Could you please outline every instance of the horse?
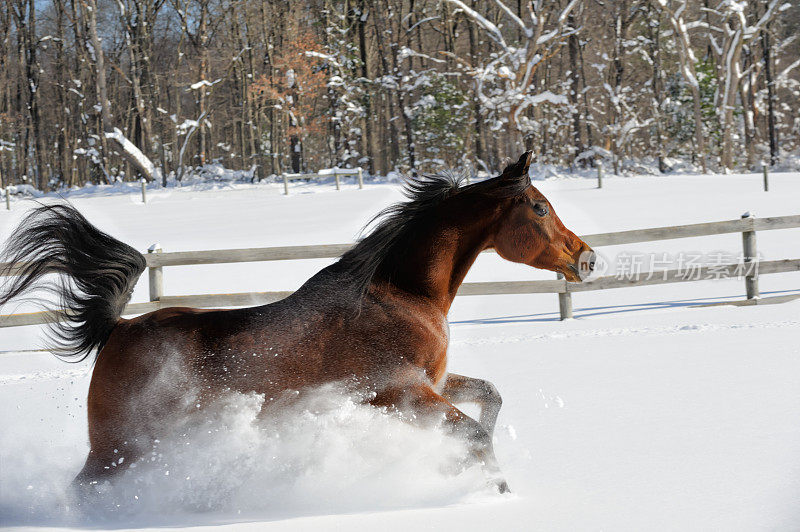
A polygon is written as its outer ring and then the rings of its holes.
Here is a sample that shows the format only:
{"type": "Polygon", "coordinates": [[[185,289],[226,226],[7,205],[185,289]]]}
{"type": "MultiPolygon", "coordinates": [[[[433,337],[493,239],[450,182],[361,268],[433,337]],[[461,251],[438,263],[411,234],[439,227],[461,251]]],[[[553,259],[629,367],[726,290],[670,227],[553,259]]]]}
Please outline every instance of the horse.
{"type": "Polygon", "coordinates": [[[14,279],[0,296],[0,305],[32,289],[45,287],[56,295],[62,309],[59,321],[50,324],[53,352],[67,360],[81,360],[96,352],[87,401],[89,453],[73,484],[90,487],[111,479],[142,456],[165,428],[190,410],[195,413],[225,393],[255,393],[271,399],[340,382],[360,390],[365,403],[401,414],[406,419],[437,419],[441,426],[466,442],[466,462],[481,464],[489,483],[502,493],[509,490],[494,453],[491,437],[503,399],[489,381],[448,372],[448,311],[467,272],[482,250],[494,249],[503,259],[561,273],[570,282],[581,282],[594,268],[595,253],[562,223],[549,202],[528,177],[533,153],[528,151],[496,177],[467,185],[453,175],[428,175],[405,183],[406,201],[391,206],[373,218],[372,229],[333,264],[320,270],[289,297],[267,305],[233,309],[165,308],[130,319],[120,317],[147,262],[138,251],[95,228],[70,204],[43,205],[29,213],[9,240],[3,256],[14,279]],[[469,402],[481,406],[477,421],[454,405],[469,402]],[[60,274],[55,282],[44,283],[42,275],[60,274]],[[153,394],[152,383],[167,382],[153,394]]]}

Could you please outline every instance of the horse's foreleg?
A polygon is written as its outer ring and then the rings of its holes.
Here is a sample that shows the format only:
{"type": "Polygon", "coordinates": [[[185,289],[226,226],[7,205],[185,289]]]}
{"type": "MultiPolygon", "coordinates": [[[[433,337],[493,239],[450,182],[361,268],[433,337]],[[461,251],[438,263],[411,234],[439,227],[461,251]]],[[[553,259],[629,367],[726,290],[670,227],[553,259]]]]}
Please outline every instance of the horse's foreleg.
{"type": "Polygon", "coordinates": [[[494,453],[491,436],[481,424],[462,412],[446,399],[437,393],[429,386],[420,384],[406,387],[386,390],[378,394],[371,402],[374,406],[383,406],[393,408],[401,412],[408,413],[414,415],[410,419],[417,422],[443,416],[445,421],[445,426],[455,434],[465,439],[469,444],[471,453],[475,460],[481,464],[487,474],[495,484],[501,493],[509,491],[508,485],[502,475],[494,453]]]}
{"type": "Polygon", "coordinates": [[[481,379],[450,373],[447,377],[441,395],[452,403],[474,402],[480,406],[481,410],[479,421],[491,437],[494,431],[497,418],[502,405],[502,399],[497,389],[491,382],[481,379]]]}

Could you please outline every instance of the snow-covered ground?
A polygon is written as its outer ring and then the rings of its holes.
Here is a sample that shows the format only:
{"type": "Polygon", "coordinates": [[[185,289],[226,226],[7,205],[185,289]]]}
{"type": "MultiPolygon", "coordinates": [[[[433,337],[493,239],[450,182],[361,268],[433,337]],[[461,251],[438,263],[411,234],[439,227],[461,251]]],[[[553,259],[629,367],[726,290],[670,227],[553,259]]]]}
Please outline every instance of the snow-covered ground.
{"type": "MultiPolygon", "coordinates": [[[[235,526],[247,530],[275,529],[643,530],[798,530],[800,521],[800,302],[754,307],[696,307],[696,303],[743,299],[742,280],[719,280],[574,294],[575,320],[559,322],[556,295],[458,297],[451,312],[450,370],[494,381],[505,399],[496,434],[496,451],[514,494],[503,496],[490,492],[476,470],[452,475],[452,462],[460,446],[435,432],[419,430],[326,390],[264,427],[252,425],[259,398],[237,397],[220,410],[215,432],[165,444],[154,465],[129,476],[107,499],[119,508],[89,517],[62,506],[63,492],[86,454],[85,396],[91,369],[87,364],[68,365],[43,352],[26,352],[41,344],[37,326],[0,330],[0,525],[111,528],[235,526]]],[[[282,185],[220,185],[149,191],[146,206],[134,187],[128,195],[101,188],[69,197],[100,228],[143,250],[157,241],[165,251],[350,242],[375,211],[402,197],[396,184],[372,184],[359,191],[351,184],[338,193],[329,185],[293,185],[290,197],[282,196],[282,185]]],[[[800,213],[800,173],[771,174],[770,193],[761,191],[760,175],[605,178],[602,191],[589,179],[554,179],[535,183],[551,200],[563,221],[578,234],[739,218],[746,210],[765,217],[800,213]]],[[[168,268],[165,273],[166,294],[206,293],[292,289],[329,260],[168,268]]],[[[733,234],[598,249],[612,265],[631,254],[741,253],[741,236],[733,234]]],[[[536,271],[487,255],[481,256],[466,281],[554,278],[552,273],[536,271]]],[[[800,229],[760,232],[757,243],[763,259],[800,258],[800,229]]],[[[800,294],[800,272],[763,276],[759,281],[763,295],[800,294]]],[[[25,209],[19,201],[12,212],[0,211],[0,236],[7,237],[25,209]]],[[[141,280],[132,300],[147,299],[147,283],[141,280]]],[[[3,313],[28,309],[10,304],[3,313]]]]}

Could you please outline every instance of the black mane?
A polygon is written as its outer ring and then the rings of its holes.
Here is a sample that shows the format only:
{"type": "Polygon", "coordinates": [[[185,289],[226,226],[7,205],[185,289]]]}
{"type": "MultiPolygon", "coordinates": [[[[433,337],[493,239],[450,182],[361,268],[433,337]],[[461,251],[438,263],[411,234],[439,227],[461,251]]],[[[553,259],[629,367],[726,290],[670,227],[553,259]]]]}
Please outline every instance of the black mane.
{"type": "Polygon", "coordinates": [[[456,195],[479,194],[489,198],[504,198],[518,196],[531,184],[526,170],[523,176],[511,177],[507,176],[514,165],[509,165],[501,176],[464,186],[466,175],[447,172],[439,174],[427,174],[418,179],[406,178],[403,191],[408,200],[390,206],[373,217],[365,228],[380,220],[373,230],[340,258],[335,267],[339,272],[347,275],[348,281],[352,282],[359,298],[363,297],[376,274],[400,263],[401,257],[417,228],[423,226],[442,203],[456,195]]]}

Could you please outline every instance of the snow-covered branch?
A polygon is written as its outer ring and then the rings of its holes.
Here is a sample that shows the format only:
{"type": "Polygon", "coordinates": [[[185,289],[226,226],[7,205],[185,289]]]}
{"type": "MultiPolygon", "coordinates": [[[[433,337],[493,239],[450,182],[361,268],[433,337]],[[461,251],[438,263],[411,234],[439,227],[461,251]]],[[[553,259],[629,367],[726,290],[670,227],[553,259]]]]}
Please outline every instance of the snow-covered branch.
{"type": "Polygon", "coordinates": [[[483,28],[492,39],[504,50],[508,50],[508,46],[505,41],[499,28],[477,12],[465,4],[460,0],[446,0],[450,3],[456,6],[476,23],[483,28]]]}
{"type": "Polygon", "coordinates": [[[527,37],[531,37],[531,29],[527,27],[521,19],[515,14],[510,9],[502,0],[495,0],[495,2],[502,11],[523,30],[527,37]]]}
{"type": "Polygon", "coordinates": [[[135,145],[127,138],[119,128],[115,127],[113,129],[104,133],[106,139],[114,141],[122,151],[125,158],[135,166],[146,180],[152,181],[155,176],[156,172],[155,166],[149,158],[135,145]]]}

